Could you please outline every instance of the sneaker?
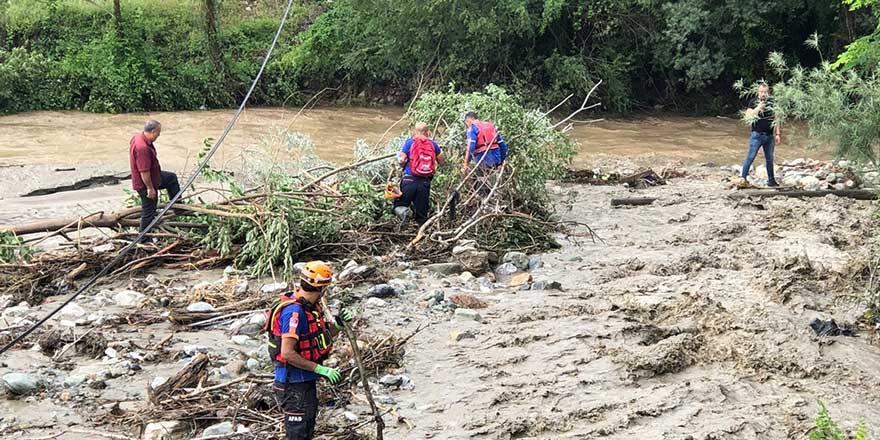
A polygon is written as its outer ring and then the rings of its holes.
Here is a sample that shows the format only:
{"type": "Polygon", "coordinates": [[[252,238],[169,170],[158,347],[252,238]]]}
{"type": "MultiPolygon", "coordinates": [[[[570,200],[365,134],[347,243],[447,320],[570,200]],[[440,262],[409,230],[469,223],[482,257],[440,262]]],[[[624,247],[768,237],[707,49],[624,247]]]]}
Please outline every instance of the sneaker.
{"type": "Polygon", "coordinates": [[[775,187],[779,187],[780,185],[774,180],[770,181],[768,181],[767,186],[768,187],[772,188],[775,187]]]}

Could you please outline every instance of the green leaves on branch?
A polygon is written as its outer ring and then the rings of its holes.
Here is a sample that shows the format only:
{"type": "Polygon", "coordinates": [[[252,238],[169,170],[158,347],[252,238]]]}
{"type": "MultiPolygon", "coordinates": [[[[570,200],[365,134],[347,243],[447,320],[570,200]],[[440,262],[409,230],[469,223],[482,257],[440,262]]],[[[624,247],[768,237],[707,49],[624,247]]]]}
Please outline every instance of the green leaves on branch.
{"type": "Polygon", "coordinates": [[[21,238],[10,232],[0,231],[0,263],[9,264],[29,261],[28,260],[33,256],[33,249],[25,244],[21,238]]]}

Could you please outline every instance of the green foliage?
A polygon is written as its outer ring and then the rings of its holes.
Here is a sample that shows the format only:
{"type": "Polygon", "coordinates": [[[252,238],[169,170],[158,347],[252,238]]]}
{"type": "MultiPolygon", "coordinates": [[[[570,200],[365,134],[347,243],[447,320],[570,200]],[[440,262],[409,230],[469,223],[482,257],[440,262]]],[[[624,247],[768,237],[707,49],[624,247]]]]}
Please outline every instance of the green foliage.
{"type": "Polygon", "coordinates": [[[10,232],[0,231],[0,263],[13,263],[27,261],[33,256],[33,249],[25,244],[21,238],[10,232]]]}
{"type": "Polygon", "coordinates": [[[434,126],[444,120],[449,127],[438,138],[440,144],[447,149],[443,152],[451,164],[439,169],[433,187],[441,190],[433,192],[435,198],[446,197],[451,187],[458,184],[460,177],[459,171],[463,160],[467,132],[462,118],[468,111],[476,111],[482,119],[494,122],[509,148],[508,164],[516,171],[509,191],[515,199],[517,206],[529,211],[543,211],[548,201],[544,185],[546,180],[562,177],[576,150],[575,144],[564,134],[554,129],[550,120],[539,111],[524,108],[519,97],[509,94],[502,88],[492,85],[486,87],[484,92],[468,93],[457,92],[452,84],[447,91],[427,93],[416,101],[409,116],[411,123],[422,121],[434,126]]]}
{"type": "MultiPolygon", "coordinates": [[[[492,0],[473,2],[442,0],[315,0],[295,3],[293,14],[253,99],[255,105],[291,104],[327,87],[337,88],[335,99],[348,99],[364,91],[368,97],[409,98],[425,78],[429,87],[454,81],[463,91],[481,90],[487,83],[502,84],[534,103],[551,106],[571,93],[581,97],[598,78],[604,81],[597,95],[607,108],[622,113],[638,105],[673,104],[685,109],[714,110],[730,94],[726,86],[736,76],[752,80],[766,76],[761,61],[772,48],[802,59],[815,53],[801,43],[813,32],[831,36],[821,49],[836,55],[849,40],[844,35],[870,33],[877,26],[866,7],[874,0],[852,0],[853,11],[840,18],[840,0],[774,1],[744,0],[729,2],[710,0],[492,0]]],[[[208,34],[201,0],[122,1],[122,36],[116,34],[111,0],[4,0],[0,7],[0,57],[12,60],[0,65],[0,95],[14,89],[18,100],[0,96],[0,112],[72,108],[111,112],[231,107],[244,95],[277,25],[282,2],[249,2],[249,11],[239,2],[220,2],[216,38],[208,34]]],[[[874,57],[875,33],[851,44],[841,63],[866,65],[874,57]]]]}
{"type": "Polygon", "coordinates": [[[774,108],[778,124],[790,120],[805,120],[808,124],[810,136],[818,143],[837,146],[837,155],[857,162],[880,166],[880,85],[873,74],[861,75],[855,71],[842,71],[832,68],[830,64],[824,62],[819,68],[807,69],[799,66],[789,67],[777,53],[770,57],[770,62],[779,76],[786,80],[773,86],[774,108]]]}
{"type": "MultiPolygon", "coordinates": [[[[817,415],[814,428],[810,434],[809,440],[847,440],[848,438],[830,415],[825,405],[820,400],[819,405],[819,412],[817,415]]],[[[860,420],[856,431],[855,440],[867,440],[868,430],[864,420],[860,420]]]]}
{"type": "MultiPolygon", "coordinates": [[[[233,2],[221,2],[225,7],[225,17],[218,25],[217,43],[221,47],[222,59],[212,60],[201,0],[179,0],[158,2],[135,0],[122,2],[121,36],[117,34],[112,12],[112,1],[85,2],[74,0],[7,0],[0,9],[0,71],[0,113],[44,109],[81,109],[98,112],[123,112],[149,110],[197,109],[203,107],[227,107],[235,104],[243,95],[257,70],[277,26],[278,10],[268,10],[261,16],[243,19],[234,13],[241,7],[233,2]]],[[[269,68],[254,97],[253,104],[280,104],[293,90],[293,85],[276,68],[269,68]]],[[[314,6],[298,6],[291,17],[291,27],[306,16],[314,6]]],[[[282,54],[292,41],[291,34],[285,34],[278,49],[282,54]]]]}

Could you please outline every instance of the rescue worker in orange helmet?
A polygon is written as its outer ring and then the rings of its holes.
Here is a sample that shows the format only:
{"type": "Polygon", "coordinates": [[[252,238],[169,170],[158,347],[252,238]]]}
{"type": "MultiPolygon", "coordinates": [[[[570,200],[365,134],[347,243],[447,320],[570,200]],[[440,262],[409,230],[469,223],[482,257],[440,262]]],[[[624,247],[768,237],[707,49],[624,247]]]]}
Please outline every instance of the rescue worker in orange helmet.
{"type": "Polygon", "coordinates": [[[328,379],[332,385],[340,380],[339,370],[321,365],[332,351],[332,339],[353,316],[344,308],[333,323],[327,323],[320,301],[325,288],[331,284],[333,274],[328,265],[320,261],[310,261],[301,270],[299,285],[293,292],[284,293],[268,312],[266,328],[270,358],[275,362],[275,381],[274,385],[276,401],[283,412],[287,440],[309,440],[313,438],[318,408],[316,381],[321,377],[328,379]]]}

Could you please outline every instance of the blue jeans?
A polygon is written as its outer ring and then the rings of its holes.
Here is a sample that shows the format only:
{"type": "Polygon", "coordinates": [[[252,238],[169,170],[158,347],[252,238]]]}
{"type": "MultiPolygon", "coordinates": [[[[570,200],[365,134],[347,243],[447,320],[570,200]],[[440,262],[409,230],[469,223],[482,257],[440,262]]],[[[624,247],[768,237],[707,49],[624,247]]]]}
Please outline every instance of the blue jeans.
{"type": "Polygon", "coordinates": [[[766,165],[768,177],[768,183],[775,183],[774,169],[773,164],[773,155],[775,143],[775,138],[773,134],[766,134],[752,131],[750,139],[748,153],[742,169],[741,177],[746,178],[759,149],[763,149],[766,165]]]}

